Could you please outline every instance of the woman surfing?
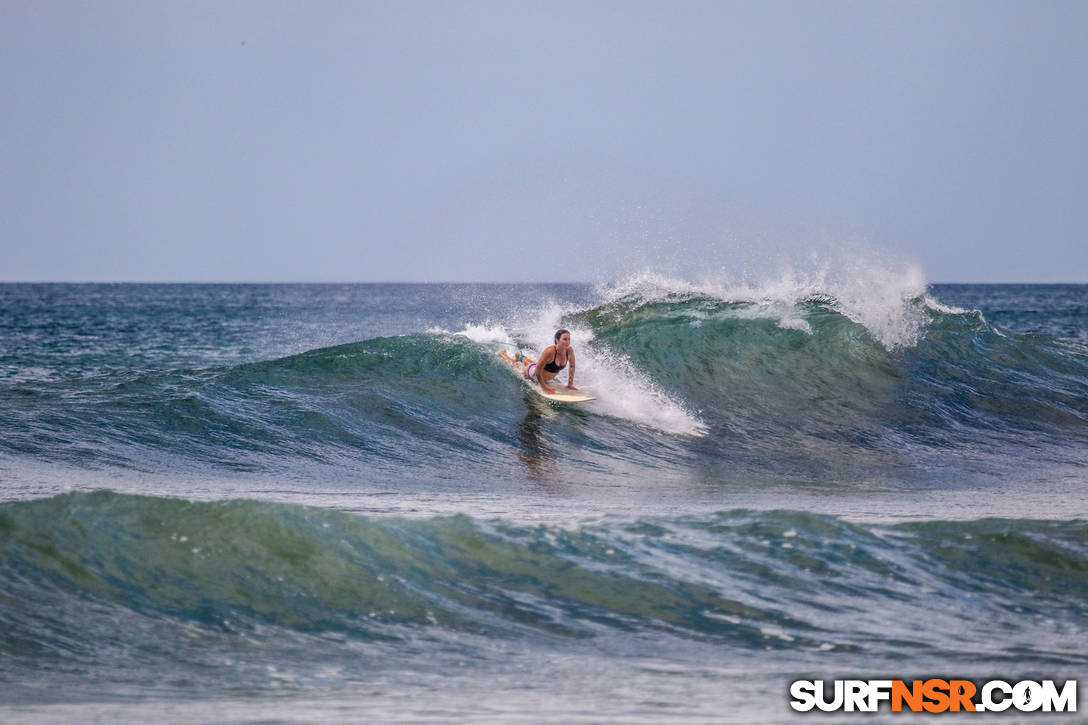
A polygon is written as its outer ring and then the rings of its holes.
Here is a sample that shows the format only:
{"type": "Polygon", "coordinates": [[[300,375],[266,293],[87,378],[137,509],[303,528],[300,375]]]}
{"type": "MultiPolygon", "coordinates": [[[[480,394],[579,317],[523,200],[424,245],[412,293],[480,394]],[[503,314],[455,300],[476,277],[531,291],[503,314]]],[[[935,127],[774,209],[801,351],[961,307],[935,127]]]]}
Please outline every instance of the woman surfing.
{"type": "Polygon", "coordinates": [[[520,369],[525,378],[539,385],[545,393],[554,394],[558,391],[547,385],[552,380],[569,364],[570,368],[566,387],[571,390],[578,390],[574,385],[575,363],[575,354],[570,342],[570,331],[560,328],[554,335],[555,344],[546,348],[536,362],[526,357],[519,351],[513,358],[504,350],[500,351],[501,356],[511,364],[520,369]]]}

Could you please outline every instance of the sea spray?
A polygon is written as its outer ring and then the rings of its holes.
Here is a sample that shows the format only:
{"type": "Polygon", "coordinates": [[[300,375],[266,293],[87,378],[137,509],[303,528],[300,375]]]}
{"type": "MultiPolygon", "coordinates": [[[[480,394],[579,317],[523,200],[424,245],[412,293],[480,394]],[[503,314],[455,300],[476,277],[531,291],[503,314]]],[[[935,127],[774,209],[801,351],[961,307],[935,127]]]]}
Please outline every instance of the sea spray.
{"type": "Polygon", "coordinates": [[[709,298],[731,303],[749,303],[750,313],[777,319],[783,328],[810,331],[798,308],[806,303],[823,302],[866,328],[872,336],[888,349],[914,346],[921,339],[926,321],[923,300],[926,290],[925,278],[918,266],[886,267],[865,258],[849,257],[845,267],[817,257],[808,267],[783,266],[760,280],[738,278],[721,271],[716,276],[703,275],[694,280],[672,278],[647,270],[615,283],[597,286],[598,294],[608,303],[675,301],[695,297],[709,298]]]}
{"type": "MultiPolygon", "coordinates": [[[[471,324],[455,334],[495,350],[504,349],[510,354],[520,351],[528,357],[538,359],[557,329],[566,324],[572,326],[570,330],[575,349],[576,371],[575,384],[592,392],[598,398],[590,412],[613,416],[669,433],[688,435],[701,435],[706,433],[705,425],[640,372],[632,362],[608,349],[593,344],[592,329],[564,321],[572,318],[574,310],[550,304],[530,314],[530,322],[513,334],[500,325],[471,324]]],[[[565,384],[569,377],[569,368],[559,376],[559,384],[565,384]]],[[[451,334],[442,330],[431,330],[437,334],[451,334]]]]}

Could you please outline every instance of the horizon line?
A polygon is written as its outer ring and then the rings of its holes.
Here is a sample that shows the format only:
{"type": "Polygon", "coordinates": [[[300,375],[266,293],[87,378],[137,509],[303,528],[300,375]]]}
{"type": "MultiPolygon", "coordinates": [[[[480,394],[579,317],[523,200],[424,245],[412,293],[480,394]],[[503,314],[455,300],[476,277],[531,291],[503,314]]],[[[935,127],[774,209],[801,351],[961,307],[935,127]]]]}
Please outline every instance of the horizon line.
{"type": "MultiPolygon", "coordinates": [[[[47,285],[184,285],[192,286],[203,285],[361,285],[449,285],[453,284],[472,285],[586,285],[603,284],[599,281],[575,280],[562,282],[522,280],[494,281],[434,280],[423,281],[395,280],[336,281],[332,280],[274,280],[270,281],[236,280],[214,280],[206,281],[178,280],[0,280],[0,285],[38,284],[47,285]]],[[[1016,285],[1065,286],[1088,285],[1088,281],[1081,282],[1065,281],[926,281],[926,285],[982,285],[1005,286],[1016,285]]]]}

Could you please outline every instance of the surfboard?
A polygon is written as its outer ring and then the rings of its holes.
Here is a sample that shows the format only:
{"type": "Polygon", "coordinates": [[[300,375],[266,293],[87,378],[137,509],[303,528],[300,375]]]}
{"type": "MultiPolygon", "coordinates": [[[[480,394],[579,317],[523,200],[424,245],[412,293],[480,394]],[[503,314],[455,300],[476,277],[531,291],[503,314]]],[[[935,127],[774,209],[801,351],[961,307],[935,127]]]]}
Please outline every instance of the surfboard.
{"type": "Polygon", "coordinates": [[[534,392],[540,396],[550,401],[565,403],[575,403],[586,402],[596,400],[596,397],[585,393],[580,390],[572,390],[560,385],[553,388],[557,391],[551,394],[544,392],[539,385],[527,381],[534,392]]]}
{"type": "Polygon", "coordinates": [[[511,363],[501,352],[497,354],[537,395],[552,402],[565,403],[578,403],[596,400],[596,397],[579,390],[571,390],[560,384],[551,386],[557,391],[553,393],[545,393],[539,385],[525,379],[518,365],[511,363]]]}

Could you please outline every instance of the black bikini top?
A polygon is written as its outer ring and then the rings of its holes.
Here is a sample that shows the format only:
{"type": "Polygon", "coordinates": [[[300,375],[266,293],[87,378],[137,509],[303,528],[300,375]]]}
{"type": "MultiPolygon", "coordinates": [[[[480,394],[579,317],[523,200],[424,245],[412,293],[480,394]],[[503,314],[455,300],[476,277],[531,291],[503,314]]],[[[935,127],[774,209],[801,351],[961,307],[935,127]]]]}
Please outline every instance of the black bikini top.
{"type": "MultiPolygon", "coordinates": [[[[543,365],[544,370],[550,373],[557,373],[566,367],[566,363],[558,367],[555,363],[556,358],[558,354],[556,350],[553,354],[553,360],[548,363],[543,365]]],[[[568,353],[568,361],[569,359],[569,351],[568,353]]]]}

